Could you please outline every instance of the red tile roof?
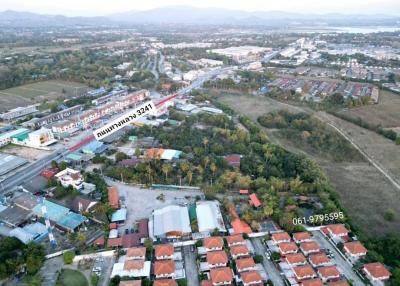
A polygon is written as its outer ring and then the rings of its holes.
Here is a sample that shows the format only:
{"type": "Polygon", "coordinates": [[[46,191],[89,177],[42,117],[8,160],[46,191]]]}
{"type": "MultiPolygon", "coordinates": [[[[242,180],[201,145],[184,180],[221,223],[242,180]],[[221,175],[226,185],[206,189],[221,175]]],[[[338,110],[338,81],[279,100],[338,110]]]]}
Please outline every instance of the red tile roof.
{"type": "Polygon", "coordinates": [[[323,286],[323,284],[321,280],[319,279],[311,279],[307,280],[303,280],[301,283],[302,286],[323,286]]]}
{"type": "Polygon", "coordinates": [[[138,233],[129,233],[131,234],[126,234],[122,235],[121,240],[122,238],[122,245],[124,248],[128,248],[138,246],[140,245],[140,238],[138,233]]]}
{"type": "Polygon", "coordinates": [[[210,280],[202,280],[200,284],[202,286],[213,286],[212,281],[210,280]]]}
{"type": "Polygon", "coordinates": [[[306,232],[301,232],[295,233],[293,234],[293,238],[295,241],[299,241],[300,242],[305,241],[311,239],[311,236],[309,232],[305,231],[306,232]]]}
{"type": "Polygon", "coordinates": [[[153,286],[177,286],[177,281],[176,283],[175,279],[159,279],[154,281],[153,286]]]}
{"type": "Polygon", "coordinates": [[[211,249],[218,248],[222,248],[224,245],[223,239],[220,237],[206,237],[208,238],[204,238],[203,242],[203,246],[206,248],[211,249]]]}
{"type": "Polygon", "coordinates": [[[228,245],[240,243],[246,242],[245,241],[242,235],[240,234],[234,234],[236,235],[231,235],[226,237],[226,238],[228,245]]]}
{"type": "Polygon", "coordinates": [[[118,227],[117,223],[110,223],[109,225],[109,229],[112,230],[113,229],[117,229],[118,227]]]}
{"type": "Polygon", "coordinates": [[[119,198],[118,191],[116,187],[109,187],[108,190],[108,198],[109,204],[111,208],[118,209],[119,207],[119,198]]]}
{"type": "Polygon", "coordinates": [[[237,245],[230,247],[230,251],[232,255],[246,255],[250,252],[249,251],[246,245],[237,245]]]}
{"type": "Polygon", "coordinates": [[[348,235],[348,231],[343,224],[331,224],[326,226],[326,230],[328,230],[328,232],[338,236],[344,236],[348,235]]]}
{"type": "Polygon", "coordinates": [[[311,277],[315,277],[316,275],[315,271],[313,269],[310,265],[305,265],[301,266],[298,266],[293,268],[293,270],[297,278],[300,280],[311,277]]]}
{"type": "Polygon", "coordinates": [[[247,258],[237,259],[236,261],[236,265],[238,269],[243,269],[255,267],[255,263],[253,258],[251,257],[247,258]]]}
{"type": "Polygon", "coordinates": [[[228,261],[228,257],[225,251],[223,250],[219,251],[216,251],[208,252],[206,257],[207,259],[207,263],[212,265],[219,264],[226,264],[228,261]]]}
{"type": "Polygon", "coordinates": [[[92,243],[98,246],[104,246],[105,244],[105,240],[103,236],[98,238],[92,243]]]}
{"type": "Polygon", "coordinates": [[[282,254],[284,255],[288,253],[295,252],[299,249],[298,248],[297,245],[293,242],[285,242],[278,244],[278,247],[281,253],[282,254]]]}
{"type": "Polygon", "coordinates": [[[391,276],[391,274],[385,267],[382,263],[376,262],[377,263],[373,263],[365,264],[363,267],[364,271],[368,272],[373,278],[378,279],[386,279],[386,278],[391,276]]]}
{"type": "Polygon", "coordinates": [[[330,262],[331,261],[329,257],[325,254],[323,253],[320,253],[316,254],[311,254],[309,257],[310,263],[311,263],[316,266],[319,266],[330,262]]]}
{"type": "Polygon", "coordinates": [[[350,242],[344,243],[343,247],[345,251],[351,254],[356,255],[360,255],[365,254],[367,253],[367,249],[358,241],[354,241],[350,242]]]}
{"type": "Polygon", "coordinates": [[[238,191],[240,192],[238,193],[245,195],[243,194],[248,194],[249,192],[250,191],[246,189],[242,189],[238,191]]]}
{"type": "Polygon", "coordinates": [[[220,268],[215,268],[210,270],[210,274],[211,280],[213,283],[214,284],[225,282],[227,281],[230,282],[233,280],[232,270],[228,267],[222,267],[220,268]]]}
{"type": "Polygon", "coordinates": [[[257,281],[262,281],[261,275],[260,275],[259,271],[250,271],[248,272],[244,272],[240,274],[241,276],[242,281],[247,284],[250,283],[259,282],[257,281]]]}
{"type": "Polygon", "coordinates": [[[301,253],[296,253],[292,254],[288,254],[285,256],[285,260],[290,264],[303,264],[307,261],[306,260],[305,256],[301,253]]]}
{"type": "Polygon", "coordinates": [[[252,205],[257,208],[261,206],[261,202],[260,201],[255,193],[253,193],[249,195],[249,197],[251,205],[252,205]]]}
{"type": "Polygon", "coordinates": [[[143,269],[144,265],[144,260],[125,260],[123,269],[127,271],[135,270],[139,270],[143,269]]]}
{"type": "Polygon", "coordinates": [[[154,264],[154,274],[158,276],[158,275],[162,275],[171,274],[175,272],[175,262],[172,260],[161,260],[159,261],[155,261],[154,264]]]}
{"type": "Polygon", "coordinates": [[[271,239],[276,242],[285,241],[290,241],[291,239],[288,233],[286,232],[277,232],[279,233],[274,233],[271,235],[271,239]]]}
{"type": "Polygon", "coordinates": [[[142,257],[146,255],[146,248],[144,247],[131,247],[133,248],[128,248],[126,254],[127,257],[142,257]]]}
{"type": "Polygon", "coordinates": [[[118,247],[122,246],[122,238],[111,238],[113,239],[108,239],[107,242],[107,247],[118,247]]]}
{"type": "Polygon", "coordinates": [[[174,246],[171,244],[163,244],[161,245],[157,245],[154,247],[155,251],[155,256],[158,257],[172,256],[174,253],[174,246]]]}
{"type": "Polygon", "coordinates": [[[340,273],[336,267],[337,266],[326,266],[324,267],[318,268],[318,272],[322,278],[328,279],[329,278],[336,278],[340,277],[340,273]]]}
{"type": "Polygon", "coordinates": [[[304,251],[309,252],[315,252],[320,250],[320,248],[319,244],[313,241],[309,242],[304,242],[300,244],[300,248],[304,251]]]}
{"type": "Polygon", "coordinates": [[[233,166],[234,167],[240,167],[240,162],[241,160],[240,155],[232,154],[230,155],[228,155],[224,157],[227,162],[228,160],[229,165],[233,166]]]}
{"type": "Polygon", "coordinates": [[[234,233],[237,234],[245,233],[248,234],[252,233],[252,231],[249,225],[245,222],[239,219],[234,219],[231,223],[232,226],[234,230],[234,233]]]}

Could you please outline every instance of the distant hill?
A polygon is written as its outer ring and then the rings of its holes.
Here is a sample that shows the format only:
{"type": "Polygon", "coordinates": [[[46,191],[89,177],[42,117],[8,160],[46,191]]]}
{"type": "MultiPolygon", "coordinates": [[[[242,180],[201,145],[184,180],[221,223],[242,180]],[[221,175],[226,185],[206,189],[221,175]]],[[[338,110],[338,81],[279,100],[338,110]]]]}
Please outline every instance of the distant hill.
{"type": "Polygon", "coordinates": [[[250,12],[217,8],[197,8],[189,6],[168,6],[142,11],[131,11],[113,14],[100,17],[69,17],[61,15],[45,15],[27,12],[6,11],[0,12],[0,26],[57,26],[80,25],[94,25],[98,26],[120,24],[129,24],[150,23],[154,24],[167,23],[197,24],[212,25],[257,25],[280,26],[328,25],[333,26],[358,25],[400,25],[400,17],[380,14],[372,15],[352,14],[354,15],[334,14],[308,14],[292,13],[277,11],[262,11],[250,12]]]}

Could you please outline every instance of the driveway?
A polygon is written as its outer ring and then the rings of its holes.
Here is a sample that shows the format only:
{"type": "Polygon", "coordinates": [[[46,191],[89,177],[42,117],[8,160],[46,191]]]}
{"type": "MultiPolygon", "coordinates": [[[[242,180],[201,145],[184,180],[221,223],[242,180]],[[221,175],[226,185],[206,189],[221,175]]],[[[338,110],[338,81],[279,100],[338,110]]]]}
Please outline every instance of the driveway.
{"type": "Polygon", "coordinates": [[[273,282],[274,286],[283,286],[285,285],[283,281],[279,271],[278,270],[275,266],[274,263],[269,260],[265,255],[266,249],[262,242],[262,238],[253,238],[251,240],[253,244],[255,250],[255,254],[262,255],[264,259],[263,260],[263,265],[267,274],[268,278],[269,279],[273,282]]]}
{"type": "Polygon", "coordinates": [[[315,241],[319,244],[324,248],[326,249],[330,249],[331,251],[334,255],[334,259],[337,266],[340,270],[346,277],[348,279],[352,281],[352,285],[357,286],[361,286],[365,285],[360,278],[352,269],[352,265],[344,259],[341,255],[336,249],[323,235],[319,230],[315,231],[312,231],[313,236],[315,241]]]}
{"type": "Polygon", "coordinates": [[[185,264],[185,268],[186,276],[188,282],[188,286],[199,286],[198,273],[197,265],[196,260],[196,252],[191,252],[190,250],[191,246],[184,246],[183,249],[183,256],[185,264]]]}

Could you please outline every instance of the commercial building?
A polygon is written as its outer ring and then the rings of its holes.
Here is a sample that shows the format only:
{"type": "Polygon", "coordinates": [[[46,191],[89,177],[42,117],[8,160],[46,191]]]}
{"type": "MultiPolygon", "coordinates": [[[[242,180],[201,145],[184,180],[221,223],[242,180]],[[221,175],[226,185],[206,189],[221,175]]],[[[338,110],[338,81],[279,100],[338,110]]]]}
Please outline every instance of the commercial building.
{"type": "Polygon", "coordinates": [[[149,229],[153,232],[149,235],[157,238],[171,238],[188,236],[191,232],[190,222],[187,207],[183,206],[175,205],[170,205],[158,210],[154,210],[151,218],[149,222],[149,229]]]}
{"type": "Polygon", "coordinates": [[[197,220],[199,232],[204,233],[210,233],[216,229],[220,232],[226,232],[226,230],[220,208],[220,205],[218,201],[197,201],[196,204],[196,210],[197,220]]]}
{"type": "Polygon", "coordinates": [[[32,105],[24,107],[18,107],[14,109],[12,109],[7,112],[0,114],[0,118],[4,120],[10,120],[31,114],[35,112],[37,112],[37,105],[35,104],[36,105],[32,105]]]}
{"type": "Polygon", "coordinates": [[[0,134],[0,147],[4,146],[11,143],[13,135],[14,136],[28,131],[29,133],[29,130],[25,128],[20,128],[20,129],[9,131],[8,131],[4,133],[0,134]]]}
{"type": "Polygon", "coordinates": [[[12,136],[11,137],[11,143],[18,145],[20,145],[35,148],[45,148],[50,145],[56,143],[57,141],[54,137],[53,132],[49,129],[42,127],[41,129],[30,132],[28,129],[12,136]]]}
{"type": "Polygon", "coordinates": [[[241,46],[237,47],[231,47],[223,49],[215,49],[211,50],[211,52],[217,54],[225,56],[231,59],[236,63],[242,63],[260,60],[264,55],[265,54],[271,52],[272,50],[271,48],[252,46],[241,46]]]}

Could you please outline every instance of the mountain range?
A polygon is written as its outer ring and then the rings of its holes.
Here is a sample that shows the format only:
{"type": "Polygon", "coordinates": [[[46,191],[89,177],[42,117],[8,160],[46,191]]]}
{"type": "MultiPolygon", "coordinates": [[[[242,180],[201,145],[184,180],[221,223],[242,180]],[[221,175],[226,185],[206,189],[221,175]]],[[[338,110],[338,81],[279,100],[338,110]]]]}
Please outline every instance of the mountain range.
{"type": "Polygon", "coordinates": [[[33,26],[98,25],[137,24],[147,23],[158,24],[167,23],[190,24],[217,25],[258,25],[277,26],[328,25],[332,26],[337,25],[400,25],[400,17],[396,16],[380,14],[369,15],[363,14],[341,14],[337,13],[325,14],[308,14],[292,13],[277,11],[262,11],[250,12],[218,8],[197,8],[189,6],[168,6],[142,11],[131,11],[96,17],[69,17],[61,15],[45,15],[28,12],[6,11],[0,13],[0,26],[33,26]]]}

